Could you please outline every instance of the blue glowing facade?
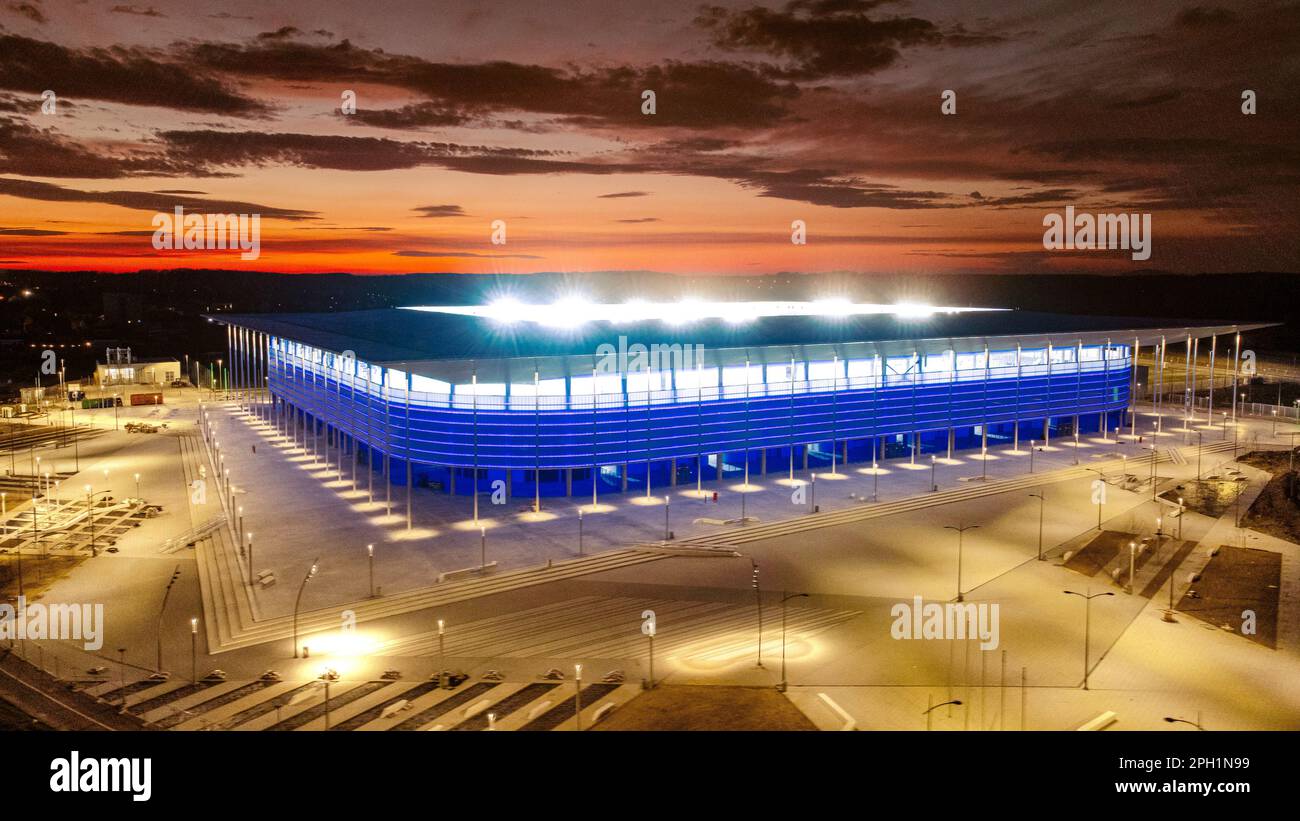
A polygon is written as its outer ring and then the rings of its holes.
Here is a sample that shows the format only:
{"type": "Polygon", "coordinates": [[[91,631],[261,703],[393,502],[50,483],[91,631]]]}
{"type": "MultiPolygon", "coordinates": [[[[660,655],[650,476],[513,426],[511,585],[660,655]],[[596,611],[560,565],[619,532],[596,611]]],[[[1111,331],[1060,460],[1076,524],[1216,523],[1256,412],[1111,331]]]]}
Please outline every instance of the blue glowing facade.
{"type": "MultiPolygon", "coordinates": [[[[365,346],[309,344],[286,332],[284,325],[228,317],[236,383],[258,387],[268,420],[305,445],[327,447],[365,462],[391,481],[465,495],[486,490],[502,479],[509,494],[518,497],[577,495],[638,490],[798,470],[824,470],[835,465],[1053,440],[1124,426],[1136,382],[1133,353],[1144,344],[1163,345],[1164,336],[1128,331],[1049,334],[807,342],[719,348],[698,346],[685,331],[673,336],[674,357],[647,370],[620,359],[614,367],[599,352],[446,360],[367,361],[365,346]]],[[[1193,331],[1198,338],[1218,330],[1193,331]]]]}

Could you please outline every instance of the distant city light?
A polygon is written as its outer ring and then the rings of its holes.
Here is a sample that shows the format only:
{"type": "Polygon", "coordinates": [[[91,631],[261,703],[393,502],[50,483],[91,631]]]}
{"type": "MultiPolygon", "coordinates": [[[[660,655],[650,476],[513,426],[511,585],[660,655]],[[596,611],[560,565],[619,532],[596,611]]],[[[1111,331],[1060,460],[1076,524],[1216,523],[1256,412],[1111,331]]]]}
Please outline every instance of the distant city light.
{"type": "Polygon", "coordinates": [[[585,322],[625,323],[659,321],[675,326],[706,319],[720,319],[729,323],[738,324],[765,317],[812,316],[842,319],[847,317],[888,315],[903,319],[925,319],[936,315],[1007,310],[998,308],[946,307],[912,302],[887,303],[855,303],[843,298],[806,301],[707,302],[688,298],[673,302],[654,302],[632,300],[622,303],[593,303],[577,297],[570,297],[551,303],[524,303],[508,298],[498,299],[486,305],[468,306],[408,306],[403,309],[479,317],[506,324],[527,321],[554,328],[574,328],[585,322]]]}

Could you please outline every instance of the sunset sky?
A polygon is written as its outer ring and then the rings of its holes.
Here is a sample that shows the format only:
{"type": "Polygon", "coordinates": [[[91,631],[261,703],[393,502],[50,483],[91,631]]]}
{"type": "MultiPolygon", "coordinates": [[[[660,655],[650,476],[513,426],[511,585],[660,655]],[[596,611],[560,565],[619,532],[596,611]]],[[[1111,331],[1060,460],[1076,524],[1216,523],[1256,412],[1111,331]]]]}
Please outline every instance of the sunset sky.
{"type": "Polygon", "coordinates": [[[1300,271],[1300,56],[1300,3],[1265,2],[1219,6],[1157,1],[1008,3],[803,0],[787,3],[588,0],[481,3],[437,2],[0,0],[0,268],[116,271],[184,267],[300,272],[497,272],[650,270],[696,274],[808,272],[1300,271]],[[1152,258],[1135,262],[1126,251],[1044,251],[1043,215],[1069,205],[1081,211],[1152,214],[1152,258]],[[153,216],[181,204],[190,212],[261,214],[261,258],[243,262],[236,251],[156,251],[151,242],[153,216]],[[807,245],[790,243],[792,220],[807,222],[807,245]],[[940,114],[943,90],[956,91],[956,115],[940,114]],[[506,221],[507,244],[491,244],[492,221],[506,221]],[[1257,94],[1258,114],[1240,111],[1246,88],[1257,94]],[[642,114],[642,91],[655,91],[657,113],[642,114]],[[42,91],[56,92],[56,113],[42,113],[42,91]],[[356,92],[357,113],[341,113],[342,94],[356,92]]]}

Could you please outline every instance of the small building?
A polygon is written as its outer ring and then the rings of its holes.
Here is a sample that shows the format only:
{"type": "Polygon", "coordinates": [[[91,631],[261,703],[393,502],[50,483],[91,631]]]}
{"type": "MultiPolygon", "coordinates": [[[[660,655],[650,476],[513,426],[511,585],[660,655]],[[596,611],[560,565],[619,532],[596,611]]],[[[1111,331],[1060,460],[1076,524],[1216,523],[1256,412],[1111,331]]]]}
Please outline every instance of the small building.
{"type": "Polygon", "coordinates": [[[97,362],[95,382],[98,386],[105,387],[124,385],[151,385],[160,386],[167,385],[182,376],[182,369],[179,360],[172,358],[133,358],[130,348],[107,348],[105,362],[97,362]]]}

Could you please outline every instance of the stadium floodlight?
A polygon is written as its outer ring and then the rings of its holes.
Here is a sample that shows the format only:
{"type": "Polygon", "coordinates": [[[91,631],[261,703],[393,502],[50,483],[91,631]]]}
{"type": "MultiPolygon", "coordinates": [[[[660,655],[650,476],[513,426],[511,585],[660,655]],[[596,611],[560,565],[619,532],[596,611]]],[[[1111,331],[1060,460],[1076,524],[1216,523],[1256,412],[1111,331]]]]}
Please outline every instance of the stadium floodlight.
{"type": "Polygon", "coordinates": [[[674,326],[707,319],[719,319],[729,323],[738,324],[765,317],[805,316],[835,319],[862,316],[894,316],[901,319],[924,319],[943,314],[1005,310],[994,308],[940,307],[913,302],[887,303],[855,303],[843,298],[831,298],[812,301],[706,301],[688,298],[673,302],[651,302],[635,299],[622,303],[594,303],[579,297],[567,297],[552,303],[522,303],[510,298],[496,300],[487,305],[465,306],[409,306],[406,310],[413,310],[481,317],[507,324],[526,321],[557,328],[575,328],[588,321],[613,323],[659,321],[674,326]]]}

